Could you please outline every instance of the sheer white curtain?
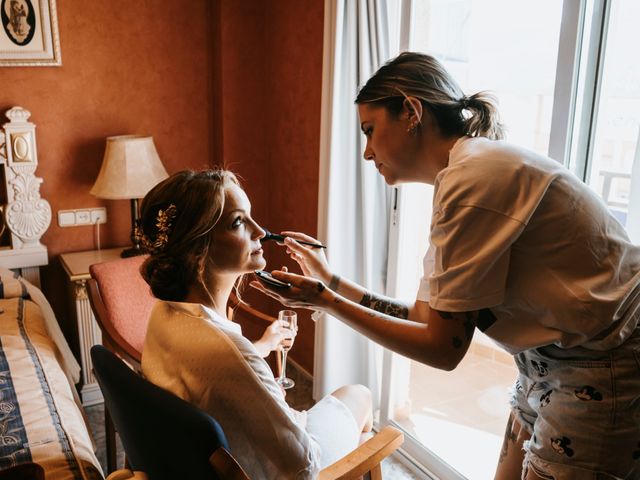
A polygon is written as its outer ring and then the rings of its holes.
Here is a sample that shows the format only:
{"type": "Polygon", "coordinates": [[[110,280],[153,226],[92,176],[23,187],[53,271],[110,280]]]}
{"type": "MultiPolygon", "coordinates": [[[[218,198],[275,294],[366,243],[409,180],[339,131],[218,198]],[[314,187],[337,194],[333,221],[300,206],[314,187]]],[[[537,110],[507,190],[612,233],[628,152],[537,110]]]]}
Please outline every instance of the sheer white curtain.
{"type": "MultiPolygon", "coordinates": [[[[388,221],[391,192],[371,163],[362,159],[363,148],[357,111],[354,101],[358,89],[390,56],[392,50],[389,27],[395,11],[394,0],[325,0],[324,58],[320,161],[319,216],[318,235],[328,246],[327,256],[334,272],[357,282],[369,289],[384,293],[386,277],[388,234],[388,221]]],[[[379,388],[378,381],[379,361],[375,345],[338,320],[325,315],[317,315],[314,368],[314,398],[319,398],[344,384],[361,383],[370,387],[375,393],[379,388]]]]}
{"type": "Polygon", "coordinates": [[[632,242],[636,244],[640,244],[640,127],[639,129],[634,160],[631,173],[631,191],[629,203],[628,217],[626,222],[627,230],[632,242]]]}

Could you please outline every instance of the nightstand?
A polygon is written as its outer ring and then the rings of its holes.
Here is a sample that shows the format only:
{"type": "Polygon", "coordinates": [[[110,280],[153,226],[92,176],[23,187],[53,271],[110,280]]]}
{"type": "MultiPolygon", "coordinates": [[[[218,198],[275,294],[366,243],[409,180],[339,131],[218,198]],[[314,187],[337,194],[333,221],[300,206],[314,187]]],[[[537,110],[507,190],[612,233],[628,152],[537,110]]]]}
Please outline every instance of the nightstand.
{"type": "Polygon", "coordinates": [[[83,385],[81,391],[81,395],[83,406],[95,405],[103,402],[102,394],[92,371],[92,364],[90,354],[90,350],[93,345],[102,343],[101,332],[92,311],[87,294],[86,281],[90,278],[89,269],[90,265],[118,259],[123,248],[113,248],[115,249],[96,250],[61,254],[60,259],[63,267],[68,277],[69,291],[72,302],[75,306],[75,310],[81,359],[81,365],[83,385]]]}

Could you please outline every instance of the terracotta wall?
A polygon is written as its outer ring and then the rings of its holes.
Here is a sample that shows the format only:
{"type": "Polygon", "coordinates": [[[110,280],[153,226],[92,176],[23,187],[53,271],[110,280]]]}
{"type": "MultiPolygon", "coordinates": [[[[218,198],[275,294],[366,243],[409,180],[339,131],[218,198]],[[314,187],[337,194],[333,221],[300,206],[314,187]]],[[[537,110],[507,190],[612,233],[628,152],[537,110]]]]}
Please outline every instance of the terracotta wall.
{"type": "Polygon", "coordinates": [[[63,273],[58,257],[59,253],[94,249],[93,227],[61,228],[57,226],[56,212],[61,209],[107,206],[108,222],[102,230],[102,246],[116,246],[128,243],[130,224],[128,201],[102,201],[88,194],[100,168],[106,136],[136,132],[153,135],[159,154],[169,172],[186,167],[206,167],[213,159],[211,66],[213,46],[210,2],[205,0],[185,2],[177,0],[137,1],[111,0],[107,1],[59,0],[57,4],[63,66],[59,67],[22,67],[0,68],[0,111],[19,104],[31,111],[36,130],[40,165],[36,174],[44,179],[41,193],[50,203],[55,218],[42,240],[49,247],[50,265],[43,269],[43,288],[67,334],[74,336],[63,273]]]}
{"type": "MultiPolygon", "coordinates": [[[[254,205],[255,216],[275,232],[288,227],[315,234],[317,215],[317,165],[322,59],[323,2],[319,0],[222,0],[104,1],[57,0],[63,67],[0,68],[0,111],[19,104],[32,112],[32,121],[36,124],[40,166],[36,174],[44,179],[41,194],[50,202],[55,219],[42,241],[49,247],[50,265],[43,269],[43,288],[72,343],[74,330],[58,254],[95,248],[93,227],[58,228],[55,215],[58,210],[106,205],[109,220],[102,230],[102,247],[128,244],[130,217],[127,201],[102,201],[88,194],[99,170],[106,136],[128,133],[153,134],[158,151],[169,173],[184,168],[203,168],[223,160],[241,175],[254,205]]],[[[298,343],[291,354],[308,370],[312,370],[313,324],[304,319],[298,343]]],[[[283,263],[281,252],[271,246],[265,250],[271,268],[283,263]]],[[[259,298],[252,302],[276,312],[279,307],[259,298]]]]}
{"type": "MultiPolygon", "coordinates": [[[[222,95],[223,155],[229,167],[240,172],[253,204],[255,218],[270,230],[276,232],[287,229],[303,231],[315,236],[317,225],[318,164],[322,72],[323,0],[300,0],[238,1],[228,0],[221,3],[220,14],[221,62],[220,79],[222,95]]],[[[314,325],[306,311],[300,311],[300,330],[291,356],[311,373],[313,366],[314,325]]],[[[292,270],[297,268],[277,246],[265,244],[265,256],[271,270],[287,264],[292,270]]],[[[247,291],[246,295],[252,304],[276,313],[281,307],[247,291]]]]}

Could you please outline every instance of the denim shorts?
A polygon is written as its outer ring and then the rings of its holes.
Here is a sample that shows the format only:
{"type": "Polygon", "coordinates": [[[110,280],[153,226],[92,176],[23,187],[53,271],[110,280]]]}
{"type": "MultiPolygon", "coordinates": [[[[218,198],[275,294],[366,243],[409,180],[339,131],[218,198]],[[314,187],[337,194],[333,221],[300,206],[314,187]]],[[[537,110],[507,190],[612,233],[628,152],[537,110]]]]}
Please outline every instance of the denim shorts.
{"type": "Polygon", "coordinates": [[[588,479],[640,479],[640,329],[636,329],[633,335],[620,346],[610,351],[600,352],[579,347],[570,349],[549,346],[525,351],[515,356],[519,374],[513,389],[511,403],[515,416],[532,437],[524,444],[525,454],[523,478],[529,468],[545,479],[565,480],[588,479]]]}

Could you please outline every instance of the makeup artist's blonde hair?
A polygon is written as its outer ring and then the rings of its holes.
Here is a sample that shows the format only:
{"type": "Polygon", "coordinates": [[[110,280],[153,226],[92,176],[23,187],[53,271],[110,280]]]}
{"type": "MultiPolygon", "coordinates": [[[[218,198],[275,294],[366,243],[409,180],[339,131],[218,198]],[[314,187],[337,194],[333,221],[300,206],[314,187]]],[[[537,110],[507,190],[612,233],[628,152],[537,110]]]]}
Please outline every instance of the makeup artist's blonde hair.
{"type": "Polygon", "coordinates": [[[414,52],[404,52],[381,67],[366,83],[360,90],[355,100],[356,104],[370,103],[379,104],[396,116],[402,111],[404,98],[415,97],[433,114],[442,134],[446,136],[460,135],[480,136],[492,139],[503,139],[505,130],[500,122],[495,97],[487,92],[480,92],[467,97],[454,79],[433,56],[414,52]]]}

